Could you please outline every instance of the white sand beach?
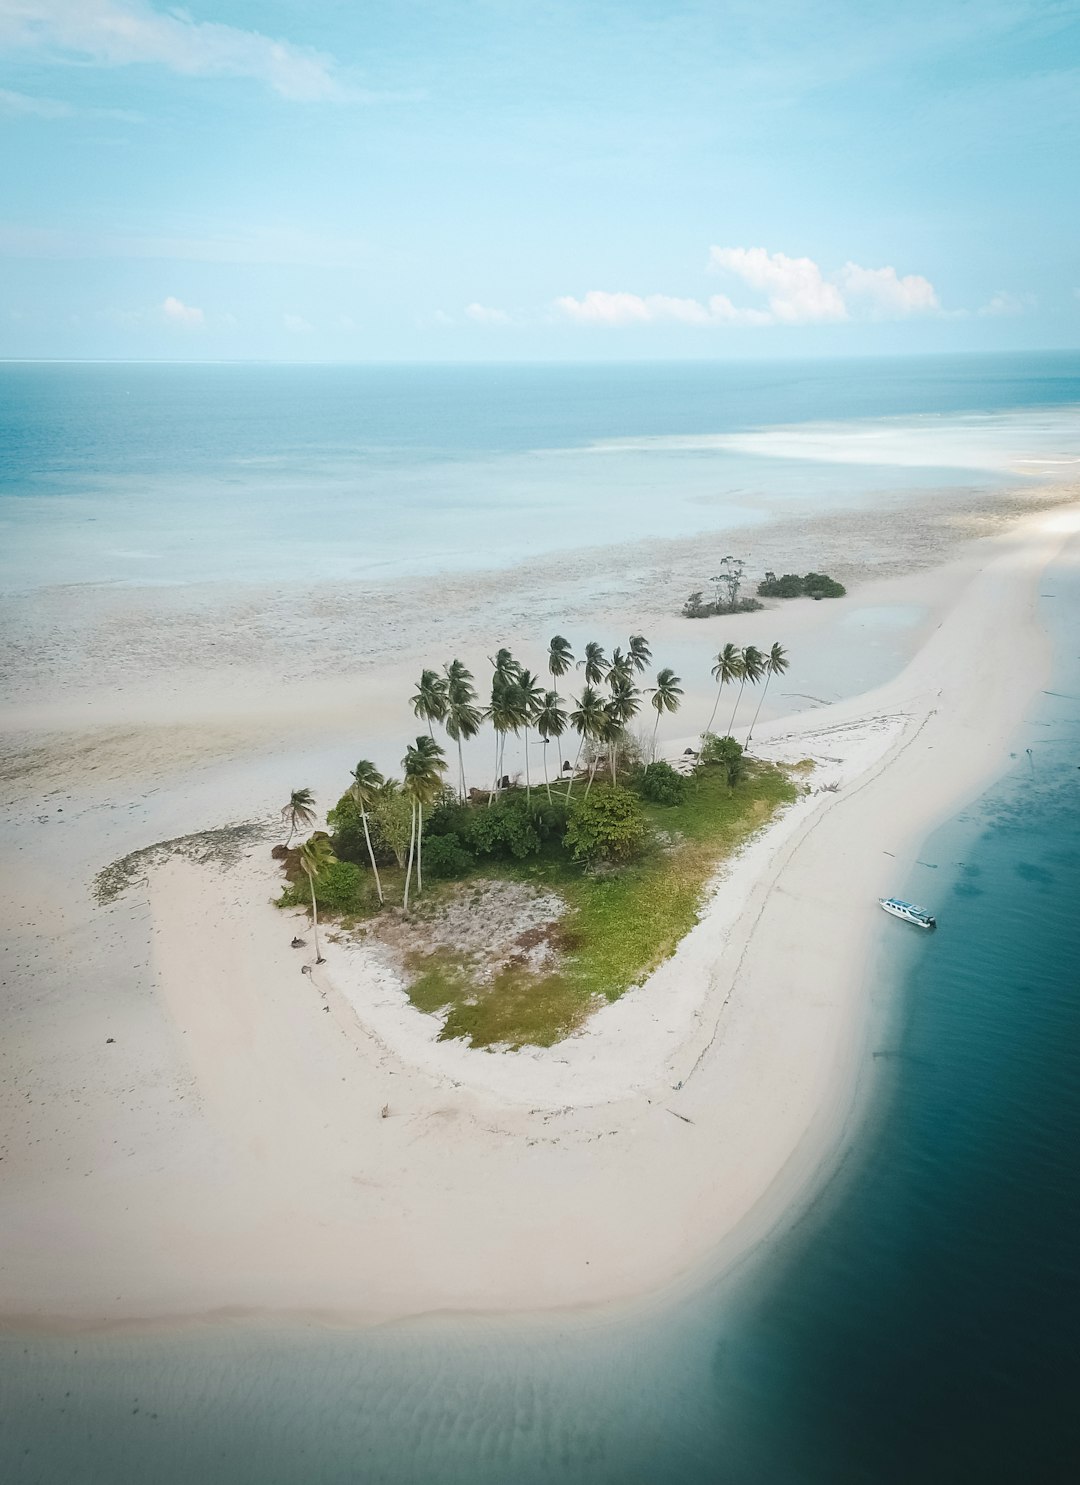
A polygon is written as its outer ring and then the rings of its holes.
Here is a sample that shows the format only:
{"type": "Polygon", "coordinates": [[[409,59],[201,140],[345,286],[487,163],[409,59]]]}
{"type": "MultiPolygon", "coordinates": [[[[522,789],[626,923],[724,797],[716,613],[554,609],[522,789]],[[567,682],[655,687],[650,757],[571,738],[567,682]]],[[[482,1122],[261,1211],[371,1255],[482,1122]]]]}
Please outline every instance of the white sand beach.
{"type": "MultiPolygon", "coordinates": [[[[149,666],[141,689],[120,700],[105,687],[55,700],[16,695],[6,719],[20,738],[10,766],[12,849],[5,870],[5,978],[12,990],[3,1058],[4,1145],[0,1176],[0,1314],[8,1325],[112,1325],[274,1314],[356,1324],[441,1311],[502,1312],[628,1302],[737,1259],[819,1189],[868,1093],[874,1050],[888,1033],[887,945],[876,897],[899,889],[933,823],[976,794],[1007,760],[1017,718],[1050,671],[1035,606],[1043,573],[1080,531],[1080,507],[1063,505],[1018,516],[990,535],[965,530],[862,580],[836,606],[803,603],[731,620],[722,632],[659,616],[659,593],[683,582],[666,569],[641,597],[654,648],[694,646],[702,681],[715,643],[776,637],[800,657],[799,696],[778,694],[755,733],[754,750],[766,759],[815,761],[809,789],[721,873],[699,924],[648,982],[594,1016],[578,1034],[551,1048],[485,1052],[438,1040],[439,1022],[412,1009],[389,971],[364,950],[333,943],[310,976],[289,944],[295,921],[269,905],[280,884],[267,841],[224,867],[171,859],[105,909],[86,897],[93,871],[133,847],[234,820],[265,817],[291,786],[308,781],[328,804],[359,749],[388,762],[410,733],[403,702],[418,648],[413,634],[373,650],[344,702],[337,674],[296,678],[296,706],[227,674],[197,677],[184,728],[176,730],[167,671],[149,666]]],[[[635,618],[626,593],[593,609],[615,633],[635,618]]],[[[708,705],[702,683],[689,689],[680,725],[708,705]]],[[[507,640],[550,615],[507,614],[507,640]]],[[[687,745],[670,726],[669,752],[687,745]]]]}

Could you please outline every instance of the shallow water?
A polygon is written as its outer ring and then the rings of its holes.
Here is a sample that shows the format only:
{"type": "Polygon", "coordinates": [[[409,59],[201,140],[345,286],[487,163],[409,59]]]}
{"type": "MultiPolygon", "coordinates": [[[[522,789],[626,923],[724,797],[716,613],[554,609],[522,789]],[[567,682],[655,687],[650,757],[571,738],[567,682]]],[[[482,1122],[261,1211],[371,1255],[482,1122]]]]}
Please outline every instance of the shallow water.
{"type": "Polygon", "coordinates": [[[142,585],[372,579],[507,565],[545,552],[750,526],[784,515],[873,506],[917,490],[995,486],[1060,471],[1037,463],[1006,470],[1006,457],[1080,459],[1080,357],[1059,354],[756,365],[377,367],[0,364],[0,592],[74,583],[142,585]],[[786,424],[814,424],[793,435],[786,424]]]}

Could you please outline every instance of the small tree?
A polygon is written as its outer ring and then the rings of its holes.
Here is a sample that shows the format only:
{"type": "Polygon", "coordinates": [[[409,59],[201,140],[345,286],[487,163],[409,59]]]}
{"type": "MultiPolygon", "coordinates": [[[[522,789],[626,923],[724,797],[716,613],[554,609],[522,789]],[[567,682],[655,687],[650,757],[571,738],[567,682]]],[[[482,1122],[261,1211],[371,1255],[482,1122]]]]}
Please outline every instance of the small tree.
{"type": "Polygon", "coordinates": [[[316,834],[302,844],[299,851],[300,865],[308,879],[311,893],[311,905],[317,964],[323,963],[318,936],[318,922],[315,883],[319,873],[336,861],[328,837],[324,834],[316,834]]]}
{"type": "Polygon", "coordinates": [[[744,750],[734,737],[727,735],[722,738],[710,733],[705,735],[700,754],[700,762],[705,765],[719,765],[723,770],[729,790],[732,792],[745,773],[744,750]]]}
{"type": "Polygon", "coordinates": [[[606,860],[621,861],[630,858],[640,850],[645,840],[645,824],[639,802],[633,793],[620,785],[600,785],[591,796],[578,799],[571,808],[564,839],[565,844],[575,860],[590,863],[606,860]]]}

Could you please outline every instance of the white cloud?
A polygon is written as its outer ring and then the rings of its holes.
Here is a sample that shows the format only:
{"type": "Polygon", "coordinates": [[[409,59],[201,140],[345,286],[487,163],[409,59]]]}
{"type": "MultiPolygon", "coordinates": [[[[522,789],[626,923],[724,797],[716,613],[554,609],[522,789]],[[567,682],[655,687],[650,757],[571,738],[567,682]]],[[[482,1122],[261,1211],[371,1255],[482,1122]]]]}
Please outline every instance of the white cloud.
{"type": "Polygon", "coordinates": [[[893,267],[869,269],[849,261],[839,273],[838,279],[846,296],[863,302],[875,318],[902,318],[912,314],[940,312],[941,307],[937,294],[929,280],[922,276],[911,274],[900,278],[893,267]]]}
{"type": "Polygon", "coordinates": [[[467,318],[476,323],[491,326],[505,326],[511,324],[511,316],[506,312],[500,309],[486,306],[477,302],[473,302],[467,306],[464,312],[467,318]]]}
{"type": "Polygon", "coordinates": [[[161,309],[167,319],[173,323],[185,325],[204,325],[204,311],[200,308],[185,305],[178,297],[168,296],[163,302],[161,309]]]}
{"type": "Polygon", "coordinates": [[[766,294],[768,302],[768,314],[773,321],[781,323],[800,323],[843,320],[849,316],[840,288],[825,279],[818,265],[809,258],[791,258],[782,253],[770,253],[763,248],[724,248],[713,246],[710,250],[710,268],[729,272],[750,287],[766,294]]]}
{"type": "Polygon", "coordinates": [[[978,309],[977,314],[984,317],[1019,316],[1035,305],[1035,298],[1032,294],[1016,295],[1000,289],[992,295],[989,301],[978,309]]]}
{"type": "Polygon", "coordinates": [[[284,326],[290,333],[305,334],[312,332],[314,327],[309,321],[300,315],[293,313],[285,313],[282,318],[284,326]]]}
{"type": "MultiPolygon", "coordinates": [[[[136,113],[120,109],[78,108],[62,100],[41,96],[33,96],[0,88],[0,114],[17,117],[31,117],[49,120],[65,119],[78,116],[137,123],[142,121],[142,116],[136,113]]],[[[1,11],[5,0],[0,0],[1,11]]]]}
{"type": "Polygon", "coordinates": [[[44,48],[93,60],[100,65],[159,64],[181,74],[194,76],[221,75],[248,77],[263,82],[283,97],[300,101],[365,101],[371,97],[348,88],[333,58],[315,50],[274,39],[259,32],[213,22],[197,21],[182,9],[156,10],[145,0],[0,0],[0,47],[44,48]]]}
{"type": "Polygon", "coordinates": [[[849,261],[839,272],[827,276],[813,259],[790,257],[761,248],[725,247],[710,248],[709,268],[732,275],[766,298],[763,305],[737,305],[727,294],[717,293],[703,300],[658,294],[640,295],[623,291],[590,290],[580,298],[561,296],[553,302],[558,313],[581,324],[624,326],[666,322],[709,327],[730,325],[757,326],[843,322],[854,318],[869,319],[902,318],[919,313],[941,313],[941,305],[931,282],[920,275],[899,276],[893,267],[868,269],[849,261]]]}

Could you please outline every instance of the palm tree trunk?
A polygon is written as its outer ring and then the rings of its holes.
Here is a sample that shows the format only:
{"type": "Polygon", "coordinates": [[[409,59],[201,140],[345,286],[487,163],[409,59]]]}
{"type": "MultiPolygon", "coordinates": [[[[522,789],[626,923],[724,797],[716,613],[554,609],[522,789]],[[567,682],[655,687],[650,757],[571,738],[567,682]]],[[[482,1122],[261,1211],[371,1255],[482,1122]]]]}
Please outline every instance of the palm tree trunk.
{"type": "Polygon", "coordinates": [[[544,738],[543,757],[544,777],[545,787],[549,804],[552,803],[552,798],[548,774],[546,758],[546,749],[549,739],[544,738]]]}
{"type": "Polygon", "coordinates": [[[576,754],[573,767],[570,774],[566,796],[568,802],[571,796],[572,786],[574,779],[580,760],[581,753],[584,745],[584,734],[582,734],[579,743],[579,747],[576,754]]]}
{"type": "Polygon", "coordinates": [[[708,725],[704,732],[708,733],[711,732],[722,691],[722,684],[718,685],[716,698],[714,702],[714,706],[709,721],[708,725]]]}
{"type": "Polygon", "coordinates": [[[463,762],[462,741],[459,734],[457,742],[459,757],[460,787],[460,796],[462,804],[465,803],[467,795],[465,774],[463,762]]]}
{"type": "Polygon", "coordinates": [[[531,785],[528,750],[529,744],[529,729],[527,723],[524,728],[524,744],[525,766],[527,786],[527,805],[531,805],[531,785]]]}
{"type": "Polygon", "coordinates": [[[361,817],[364,828],[366,842],[373,873],[375,878],[380,906],[384,901],[379,874],[373,851],[368,825],[367,814],[365,810],[361,810],[361,817]]]}
{"type": "Polygon", "coordinates": [[[590,766],[589,778],[587,782],[585,794],[585,798],[586,800],[595,774],[597,763],[597,759],[594,758],[590,766]]]}
{"type": "Polygon", "coordinates": [[[733,731],[734,723],[738,708],[741,703],[741,699],[745,685],[745,677],[741,682],[739,691],[729,724],[727,735],[732,737],[733,731]]]}
{"type": "Polygon", "coordinates": [[[316,951],[316,965],[324,962],[322,957],[319,943],[318,932],[317,905],[316,900],[314,875],[309,874],[309,882],[311,890],[312,906],[313,928],[316,951]]]}
{"type": "Polygon", "coordinates": [[[417,806],[417,845],[416,849],[417,871],[417,890],[418,894],[422,893],[422,802],[418,801],[417,806]]]}
{"type": "Polygon", "coordinates": [[[488,805],[491,806],[498,792],[499,776],[499,755],[500,733],[496,728],[495,760],[495,774],[492,791],[489,795],[488,805]]]}
{"type": "Polygon", "coordinates": [[[412,870],[415,838],[416,812],[416,807],[414,802],[411,809],[411,818],[410,839],[403,902],[404,911],[408,912],[409,900],[409,893],[412,870]]]}
{"type": "Polygon", "coordinates": [[[746,747],[748,748],[752,736],[753,730],[757,723],[761,708],[767,693],[769,683],[771,679],[771,671],[766,674],[766,679],[761,696],[749,729],[747,735],[746,747]]]}

